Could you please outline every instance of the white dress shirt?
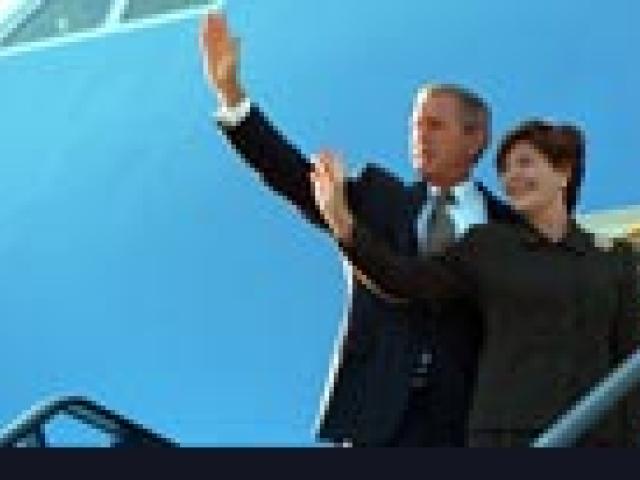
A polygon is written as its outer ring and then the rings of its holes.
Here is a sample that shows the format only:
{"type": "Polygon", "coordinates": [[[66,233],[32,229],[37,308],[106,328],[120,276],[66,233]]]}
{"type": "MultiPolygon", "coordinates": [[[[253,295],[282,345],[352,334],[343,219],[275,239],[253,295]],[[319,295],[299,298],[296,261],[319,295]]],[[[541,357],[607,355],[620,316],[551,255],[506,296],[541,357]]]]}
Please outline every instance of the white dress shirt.
{"type": "MultiPolygon", "coordinates": [[[[485,199],[480,191],[472,180],[467,180],[452,187],[451,193],[455,199],[454,203],[447,205],[447,212],[451,219],[454,226],[456,239],[460,238],[474,225],[479,224],[483,224],[487,222],[487,211],[485,199]]],[[[419,238],[422,239],[427,235],[428,219],[432,211],[434,198],[440,193],[440,188],[436,186],[431,185],[428,187],[431,194],[430,197],[422,208],[417,220],[417,233],[419,238]]]]}

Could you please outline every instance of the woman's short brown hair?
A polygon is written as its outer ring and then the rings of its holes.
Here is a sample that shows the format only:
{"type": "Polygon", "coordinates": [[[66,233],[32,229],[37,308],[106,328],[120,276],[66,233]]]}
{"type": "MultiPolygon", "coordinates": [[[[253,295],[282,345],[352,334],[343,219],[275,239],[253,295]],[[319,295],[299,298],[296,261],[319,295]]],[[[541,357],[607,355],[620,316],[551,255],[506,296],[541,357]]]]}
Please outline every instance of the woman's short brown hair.
{"type": "Polygon", "coordinates": [[[552,167],[557,170],[569,168],[570,174],[566,192],[566,204],[568,212],[573,212],[575,209],[584,175],[584,163],[585,149],[584,136],[580,129],[572,125],[566,124],[553,124],[543,120],[533,119],[524,122],[508,132],[502,140],[497,150],[496,165],[499,173],[503,174],[507,154],[518,142],[527,142],[547,157],[552,167]]]}

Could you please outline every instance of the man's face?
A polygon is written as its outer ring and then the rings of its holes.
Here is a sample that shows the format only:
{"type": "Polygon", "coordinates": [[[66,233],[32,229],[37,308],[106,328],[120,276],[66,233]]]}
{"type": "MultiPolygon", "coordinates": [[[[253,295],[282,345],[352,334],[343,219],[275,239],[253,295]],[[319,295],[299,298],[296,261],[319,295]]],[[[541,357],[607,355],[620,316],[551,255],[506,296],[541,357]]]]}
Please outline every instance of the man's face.
{"type": "Polygon", "coordinates": [[[467,178],[474,161],[474,156],[479,149],[482,140],[476,132],[470,133],[464,129],[462,118],[462,110],[457,97],[448,93],[422,91],[417,97],[411,121],[412,139],[412,154],[414,167],[421,172],[422,177],[437,185],[449,186],[467,178]]]}

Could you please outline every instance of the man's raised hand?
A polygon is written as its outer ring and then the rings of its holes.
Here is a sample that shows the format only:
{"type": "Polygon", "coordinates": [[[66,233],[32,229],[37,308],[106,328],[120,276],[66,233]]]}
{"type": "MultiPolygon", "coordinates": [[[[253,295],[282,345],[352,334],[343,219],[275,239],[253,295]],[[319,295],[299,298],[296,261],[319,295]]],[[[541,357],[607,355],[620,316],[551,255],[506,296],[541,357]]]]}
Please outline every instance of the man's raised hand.
{"type": "Polygon", "coordinates": [[[216,92],[225,106],[232,107],[238,104],[243,98],[243,92],[238,80],[239,56],[238,40],[230,35],[225,16],[219,13],[210,13],[202,21],[200,35],[200,46],[205,74],[210,85],[216,92]]]}

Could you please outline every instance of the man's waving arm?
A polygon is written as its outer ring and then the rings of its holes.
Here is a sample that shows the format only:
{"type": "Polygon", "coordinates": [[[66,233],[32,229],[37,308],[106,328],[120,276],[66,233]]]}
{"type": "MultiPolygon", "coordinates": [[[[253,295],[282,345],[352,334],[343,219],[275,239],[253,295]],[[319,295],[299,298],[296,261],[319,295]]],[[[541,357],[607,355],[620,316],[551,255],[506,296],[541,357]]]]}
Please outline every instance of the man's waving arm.
{"type": "Polygon", "coordinates": [[[221,130],[238,153],[251,168],[258,173],[264,183],[297,207],[306,218],[315,225],[327,227],[318,211],[312,196],[309,177],[312,166],[311,161],[295,147],[270,123],[256,106],[251,104],[246,96],[239,77],[239,40],[231,36],[225,17],[219,14],[210,14],[203,20],[200,37],[200,44],[205,76],[210,87],[215,93],[219,101],[218,123],[221,130]]]}

